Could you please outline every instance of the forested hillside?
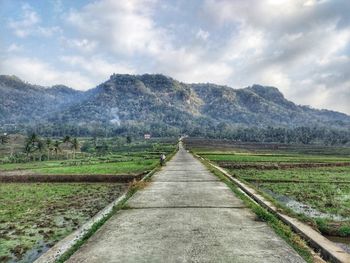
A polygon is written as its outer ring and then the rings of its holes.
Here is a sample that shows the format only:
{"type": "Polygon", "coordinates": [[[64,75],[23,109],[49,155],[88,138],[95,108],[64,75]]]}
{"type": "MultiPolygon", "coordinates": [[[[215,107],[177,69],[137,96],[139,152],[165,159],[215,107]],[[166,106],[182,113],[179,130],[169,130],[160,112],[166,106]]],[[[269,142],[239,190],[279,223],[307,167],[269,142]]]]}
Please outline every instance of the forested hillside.
{"type": "Polygon", "coordinates": [[[61,85],[47,88],[26,83],[16,77],[0,76],[0,122],[5,130],[30,130],[34,129],[38,132],[48,134],[73,133],[79,135],[90,135],[96,133],[102,135],[109,135],[125,133],[138,134],[149,132],[157,136],[187,134],[197,136],[228,138],[242,140],[275,141],[292,142],[297,140],[303,143],[308,143],[316,141],[332,141],[328,138],[336,137],[335,143],[345,143],[349,135],[350,121],[350,116],[342,113],[326,110],[319,110],[295,104],[287,100],[277,88],[257,85],[241,89],[234,89],[230,87],[211,84],[186,84],[163,75],[131,75],[113,74],[110,79],[94,88],[84,92],[75,90],[61,85]],[[303,133],[307,135],[300,139],[295,139],[303,133]]]}

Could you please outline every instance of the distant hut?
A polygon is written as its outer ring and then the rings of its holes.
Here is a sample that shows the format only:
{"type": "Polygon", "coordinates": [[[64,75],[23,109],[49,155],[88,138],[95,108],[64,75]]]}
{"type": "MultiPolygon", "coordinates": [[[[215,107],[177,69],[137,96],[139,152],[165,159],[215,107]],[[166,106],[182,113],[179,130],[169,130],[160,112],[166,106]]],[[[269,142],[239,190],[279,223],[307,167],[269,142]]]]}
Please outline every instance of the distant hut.
{"type": "Polygon", "coordinates": [[[147,139],[151,139],[151,134],[144,134],[144,139],[149,140],[147,139]]]}

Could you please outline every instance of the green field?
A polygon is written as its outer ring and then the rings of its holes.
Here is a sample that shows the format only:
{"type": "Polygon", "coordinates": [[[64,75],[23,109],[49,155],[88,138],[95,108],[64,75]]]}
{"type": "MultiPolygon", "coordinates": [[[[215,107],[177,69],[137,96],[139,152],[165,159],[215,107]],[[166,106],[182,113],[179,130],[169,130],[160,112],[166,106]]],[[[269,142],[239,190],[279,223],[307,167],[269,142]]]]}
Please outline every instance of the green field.
{"type": "Polygon", "coordinates": [[[77,183],[73,184],[65,183],[57,183],[53,184],[45,183],[14,183],[9,183],[0,185],[0,262],[5,262],[11,260],[17,260],[21,259],[25,262],[30,261],[39,253],[46,249],[81,225],[94,215],[100,210],[126,190],[127,184],[99,184],[77,183]]]}
{"type": "Polygon", "coordinates": [[[312,224],[322,232],[326,234],[342,236],[350,236],[350,149],[345,147],[337,148],[319,146],[259,144],[247,143],[248,144],[224,141],[194,140],[187,143],[188,148],[205,158],[219,165],[224,165],[232,175],[244,181],[265,195],[288,213],[312,224]],[[349,163],[338,167],[310,167],[319,163],[332,165],[336,163],[349,163]],[[293,167],[293,164],[311,165],[307,168],[293,167]],[[288,164],[288,168],[282,169],[277,165],[288,164]],[[271,166],[266,168],[266,164],[271,166]]]}
{"type": "Polygon", "coordinates": [[[41,174],[133,174],[140,173],[144,171],[153,169],[158,163],[158,159],[152,159],[150,160],[126,161],[124,162],[110,163],[90,164],[78,166],[64,166],[45,168],[38,168],[30,171],[41,174]]]}
{"type": "Polygon", "coordinates": [[[159,163],[159,155],[164,152],[168,157],[176,148],[177,139],[170,139],[135,140],[128,142],[123,138],[105,138],[101,139],[85,138],[80,138],[81,148],[75,153],[62,143],[62,151],[47,153],[48,149],[41,152],[36,151],[28,155],[23,153],[23,136],[13,136],[13,141],[0,148],[0,176],[44,175],[73,175],[79,176],[81,183],[73,183],[68,181],[64,183],[0,183],[0,262],[31,262],[61,239],[76,229],[127,190],[130,183],[87,183],[83,175],[129,175],[142,174],[155,168],[159,163]]]}
{"type": "MultiPolygon", "coordinates": [[[[101,153],[92,148],[86,148],[87,152],[79,152],[76,158],[68,158],[61,160],[67,156],[63,154],[56,157],[60,160],[33,161],[7,162],[0,163],[0,174],[6,172],[12,172],[12,174],[20,173],[35,174],[108,174],[138,174],[153,169],[158,163],[160,153],[170,154],[175,148],[176,140],[169,142],[161,140],[138,141],[128,144],[127,143],[115,145],[116,141],[111,139],[106,139],[103,143],[110,143],[109,151],[101,153]]],[[[55,159],[55,156],[50,157],[55,159]]]]}
{"type": "Polygon", "coordinates": [[[268,170],[246,169],[229,169],[232,174],[238,177],[248,181],[253,181],[274,180],[277,182],[282,180],[299,181],[311,181],[315,182],[320,181],[324,182],[335,183],[338,181],[346,181],[350,183],[350,165],[345,167],[330,167],[308,168],[299,168],[279,170],[268,170]]]}

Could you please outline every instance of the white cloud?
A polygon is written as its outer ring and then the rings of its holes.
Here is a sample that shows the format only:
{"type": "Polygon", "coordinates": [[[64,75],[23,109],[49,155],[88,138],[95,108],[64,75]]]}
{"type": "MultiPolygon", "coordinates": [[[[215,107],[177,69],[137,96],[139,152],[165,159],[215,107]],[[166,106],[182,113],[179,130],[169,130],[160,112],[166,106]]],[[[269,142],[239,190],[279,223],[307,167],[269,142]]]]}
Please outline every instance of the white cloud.
{"type": "Polygon", "coordinates": [[[249,0],[245,1],[213,0],[207,0],[203,6],[203,11],[214,31],[225,28],[226,34],[232,28],[231,35],[222,45],[221,51],[218,55],[222,61],[231,64],[235,69],[231,84],[240,87],[256,83],[275,86],[282,90],[288,98],[298,103],[305,103],[317,107],[326,107],[350,113],[350,107],[348,102],[350,98],[349,92],[344,92],[345,87],[350,90],[348,69],[349,65],[350,21],[346,20],[350,6],[345,0],[334,3],[330,1],[304,1],[300,0],[270,1],[259,1],[249,0]],[[347,98],[335,103],[334,94],[343,94],[347,98]]]}
{"type": "MultiPolygon", "coordinates": [[[[205,57],[202,49],[196,45],[187,47],[175,47],[173,42],[176,37],[171,29],[156,24],[154,16],[157,1],[144,0],[136,1],[117,1],[105,0],[96,2],[87,5],[80,10],[71,11],[68,15],[68,19],[69,25],[76,29],[81,37],[80,41],[84,40],[88,43],[95,43],[96,47],[104,52],[108,52],[114,56],[129,61],[129,66],[123,64],[119,73],[128,72],[135,72],[133,64],[145,64],[148,72],[161,73],[180,79],[182,81],[216,81],[220,83],[224,83],[232,72],[232,67],[221,61],[213,61],[205,57]]],[[[209,36],[209,32],[201,29],[197,32],[196,37],[201,39],[205,42],[209,36]]],[[[79,65],[85,70],[88,63],[82,62],[77,62],[75,57],[75,65],[79,65]]],[[[118,65],[101,67],[106,71],[114,69],[118,68],[118,65]]],[[[80,45],[75,45],[80,51],[84,52],[84,47],[77,47],[80,45]]],[[[99,67],[94,67],[97,72],[99,67]]],[[[80,57],[78,61],[83,60],[80,57]]]]}
{"type": "Polygon", "coordinates": [[[203,40],[207,40],[210,34],[208,33],[210,32],[200,29],[199,29],[196,35],[196,38],[203,40]]]}
{"type": "Polygon", "coordinates": [[[28,4],[22,4],[21,9],[23,13],[21,19],[17,20],[11,19],[8,23],[8,27],[13,30],[13,34],[20,38],[24,38],[30,35],[35,35],[40,36],[49,37],[56,33],[60,31],[60,29],[58,26],[50,27],[45,27],[41,26],[41,19],[35,10],[28,4]]]}
{"type": "Polygon", "coordinates": [[[116,1],[110,0],[101,0],[103,1],[93,2],[85,6],[80,10],[71,11],[68,15],[67,22],[76,29],[77,29],[80,35],[85,39],[96,42],[102,47],[104,47],[115,54],[125,54],[130,55],[136,53],[142,53],[155,54],[161,49],[165,47],[165,43],[163,39],[166,35],[164,31],[156,26],[151,17],[152,11],[155,1],[147,0],[116,1]]]}
{"type": "Polygon", "coordinates": [[[15,43],[12,43],[12,44],[8,46],[7,51],[8,53],[12,53],[22,51],[23,49],[23,47],[22,46],[15,43]]]}
{"type": "Polygon", "coordinates": [[[18,76],[24,80],[34,84],[49,86],[62,83],[71,87],[78,89],[88,89],[94,87],[94,82],[90,79],[83,75],[77,71],[60,71],[49,64],[37,59],[35,59],[24,57],[16,57],[5,58],[0,66],[0,71],[3,74],[14,75],[18,76]]]}
{"type": "Polygon", "coordinates": [[[63,62],[79,70],[83,70],[91,76],[96,81],[104,81],[113,73],[127,74],[131,74],[135,73],[135,69],[126,65],[114,63],[110,63],[103,59],[96,57],[91,57],[88,59],[84,57],[80,56],[64,56],[59,59],[63,62]]]}
{"type": "Polygon", "coordinates": [[[85,38],[81,39],[70,39],[63,37],[62,36],[61,41],[62,45],[66,48],[72,48],[77,50],[83,53],[90,53],[98,51],[96,49],[98,46],[97,42],[92,40],[89,40],[85,38]]]}
{"type": "Polygon", "coordinates": [[[11,20],[8,24],[9,27],[14,30],[14,34],[19,37],[23,38],[29,35],[33,27],[37,25],[40,21],[40,19],[35,11],[27,4],[23,4],[22,7],[23,16],[21,20],[11,20]]]}

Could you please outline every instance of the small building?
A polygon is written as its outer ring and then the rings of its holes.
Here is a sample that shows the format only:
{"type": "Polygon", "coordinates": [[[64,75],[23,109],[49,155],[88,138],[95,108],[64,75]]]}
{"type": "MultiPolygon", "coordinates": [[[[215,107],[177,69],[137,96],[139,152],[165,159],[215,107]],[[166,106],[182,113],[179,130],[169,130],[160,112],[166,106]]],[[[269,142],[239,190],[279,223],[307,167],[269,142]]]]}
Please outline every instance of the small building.
{"type": "Polygon", "coordinates": [[[144,139],[150,139],[151,138],[151,134],[144,134],[144,139]]]}

